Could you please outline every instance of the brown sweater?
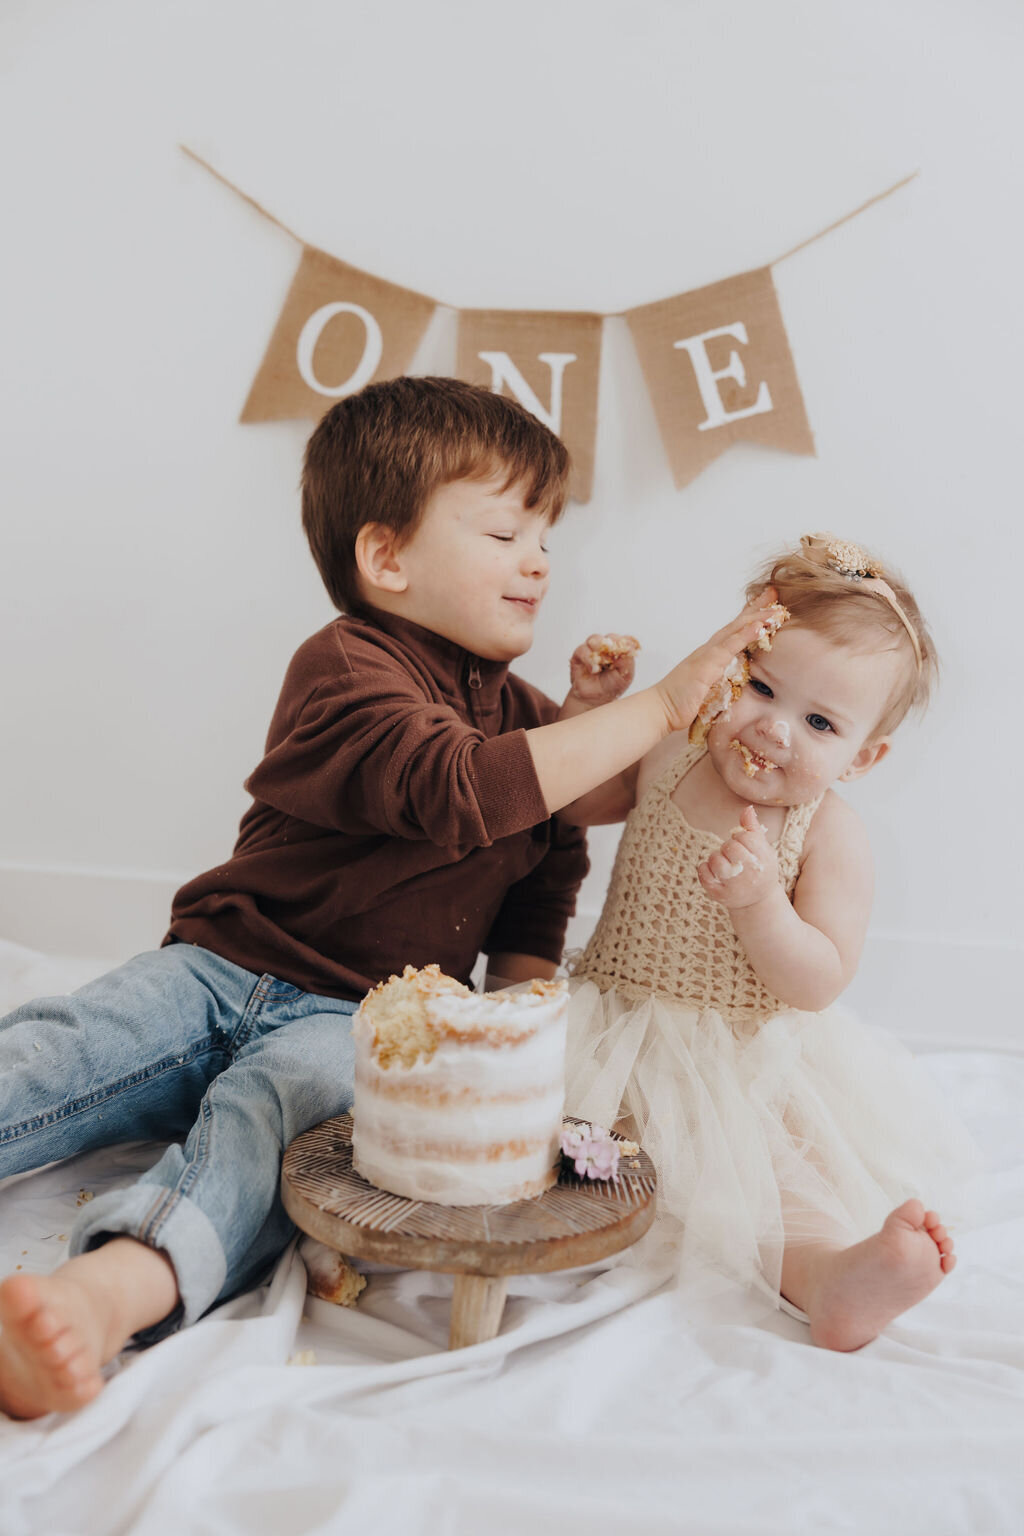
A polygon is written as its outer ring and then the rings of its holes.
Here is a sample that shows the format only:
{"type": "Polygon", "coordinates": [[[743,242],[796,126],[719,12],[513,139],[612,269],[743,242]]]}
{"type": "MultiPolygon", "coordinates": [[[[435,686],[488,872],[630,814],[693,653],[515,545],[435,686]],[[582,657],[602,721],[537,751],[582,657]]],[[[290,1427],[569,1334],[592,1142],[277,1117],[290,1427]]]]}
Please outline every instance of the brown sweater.
{"type": "Polygon", "coordinates": [[[254,973],[268,972],[309,992],[354,999],[403,966],[437,962],[446,973],[467,982],[479,953],[519,952],[557,961],[587,862],[584,834],[548,815],[524,733],[555,718],[556,705],[501,664],[479,660],[431,631],[389,614],[372,620],[347,616],[335,620],[300,646],[288,669],[267,738],[265,756],[245,784],[254,801],[243,817],[231,860],[189,881],[175,896],[167,938],[201,945],[254,973]]]}

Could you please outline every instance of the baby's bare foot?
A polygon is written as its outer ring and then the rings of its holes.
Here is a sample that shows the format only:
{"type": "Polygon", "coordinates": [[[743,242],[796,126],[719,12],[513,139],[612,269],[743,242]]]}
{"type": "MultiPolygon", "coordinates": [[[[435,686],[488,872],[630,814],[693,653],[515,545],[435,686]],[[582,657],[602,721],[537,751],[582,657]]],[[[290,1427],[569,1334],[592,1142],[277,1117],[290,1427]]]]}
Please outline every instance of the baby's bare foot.
{"type": "Polygon", "coordinates": [[[953,1243],[936,1212],[926,1210],[920,1201],[912,1198],[888,1215],[880,1232],[857,1245],[833,1253],[821,1266],[807,1304],[813,1343],[826,1348],[844,1351],[856,1350],[877,1337],[890,1321],[926,1297],[956,1265],[953,1243]]]}
{"type": "Polygon", "coordinates": [[[105,1351],[106,1324],[88,1289],[58,1273],[50,1276],[12,1276],[0,1284],[0,1410],[17,1419],[32,1419],[53,1411],[74,1411],[92,1400],[104,1386],[100,1370],[105,1351]]]}

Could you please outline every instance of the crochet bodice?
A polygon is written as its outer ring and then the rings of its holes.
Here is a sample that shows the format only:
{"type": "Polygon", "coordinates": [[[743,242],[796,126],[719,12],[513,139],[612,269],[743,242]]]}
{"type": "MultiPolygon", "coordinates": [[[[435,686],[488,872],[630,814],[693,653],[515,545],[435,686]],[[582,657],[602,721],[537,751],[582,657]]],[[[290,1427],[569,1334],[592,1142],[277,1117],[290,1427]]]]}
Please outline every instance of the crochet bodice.
{"type": "MultiPolygon", "coordinates": [[[[574,973],[635,1001],[657,993],[699,1009],[714,1008],[733,1023],[750,1023],[787,1008],[759,981],[734,930],[727,909],[706,896],[697,877],[698,865],[721,846],[721,837],[691,826],[670,796],[707,749],[690,746],[671,762],[630,813],[621,838],[603,911],[592,937],[574,967],[574,973]]],[[[809,825],[823,797],[788,809],[776,848],[780,882],[791,897],[799,872],[802,849],[809,825]]]]}

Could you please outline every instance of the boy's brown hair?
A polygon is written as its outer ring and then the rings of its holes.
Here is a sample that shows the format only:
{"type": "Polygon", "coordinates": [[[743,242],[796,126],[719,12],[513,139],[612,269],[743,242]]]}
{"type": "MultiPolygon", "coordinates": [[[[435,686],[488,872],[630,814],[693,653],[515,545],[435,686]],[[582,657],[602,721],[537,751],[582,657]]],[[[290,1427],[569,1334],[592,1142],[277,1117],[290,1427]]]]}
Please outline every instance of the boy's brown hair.
{"type": "Polygon", "coordinates": [[[522,483],[525,505],[554,523],[565,508],[570,460],[563,443],[531,413],[511,399],[450,377],[403,377],[371,385],[333,405],[313,432],[306,448],[302,481],[302,521],[314,559],[333,603],[342,611],[359,611],[366,607],[359,588],[355,552],[357,534],[365,524],[382,524],[395,532],[404,543],[415,532],[428,499],[437,488],[456,480],[505,475],[503,489],[522,483]]]}
{"type": "MultiPolygon", "coordinates": [[[[891,650],[899,652],[902,664],[897,683],[881,714],[873,735],[874,739],[890,734],[912,709],[925,709],[938,674],[937,654],[930,633],[916,600],[901,576],[886,566],[883,576],[916,635],[921,655],[920,667],[906,628],[890,603],[870,582],[856,582],[825,565],[809,561],[796,549],[767,561],[746,589],[747,601],[755,601],[767,585],[776,588],[779,602],[789,610],[792,624],[812,629],[836,645],[848,645],[857,650],[891,650]]],[[[883,567],[869,556],[870,568],[881,572],[883,567]]]]}

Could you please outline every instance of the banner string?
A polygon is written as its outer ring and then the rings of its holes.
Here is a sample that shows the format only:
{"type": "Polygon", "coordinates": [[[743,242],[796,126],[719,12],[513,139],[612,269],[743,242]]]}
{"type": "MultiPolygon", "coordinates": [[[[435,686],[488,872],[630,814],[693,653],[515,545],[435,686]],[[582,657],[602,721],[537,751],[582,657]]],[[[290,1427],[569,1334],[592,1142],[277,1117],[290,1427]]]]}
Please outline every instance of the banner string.
{"type": "MultiPolygon", "coordinates": [[[[803,240],[766,265],[775,266],[824,237],[910,183],[921,173],[916,170],[812,235],[803,240]]],[[[180,144],[182,152],[212,175],[265,218],[303,246],[308,248],[308,243],[258,202],[186,145],[180,144]]],[[[458,313],[457,307],[425,295],[420,295],[441,308],[458,313]]],[[[628,311],[602,312],[602,318],[622,318],[628,311]]]]}
{"type": "Polygon", "coordinates": [[[816,233],[805,239],[785,252],[768,265],[775,266],[825,236],[905,186],[919,175],[920,171],[916,170],[885,190],[875,195],[859,206],[816,233]]]}
{"type": "MultiPolygon", "coordinates": [[[[183,153],[206,170],[215,178],[269,221],[275,225],[305,248],[311,250],[310,244],[253,198],[211,165],[194,151],[184,144],[178,144],[183,153]]],[[[435,299],[431,296],[420,293],[418,297],[425,298],[436,306],[457,312],[456,307],[435,299]]],[[[410,292],[419,292],[408,289],[407,285],[400,285],[410,292]]]]}
{"type": "Polygon", "coordinates": [[[183,153],[205,169],[216,179],[227,187],[264,217],[302,245],[308,244],[303,239],[275,216],[186,145],[178,144],[183,153]]]}

